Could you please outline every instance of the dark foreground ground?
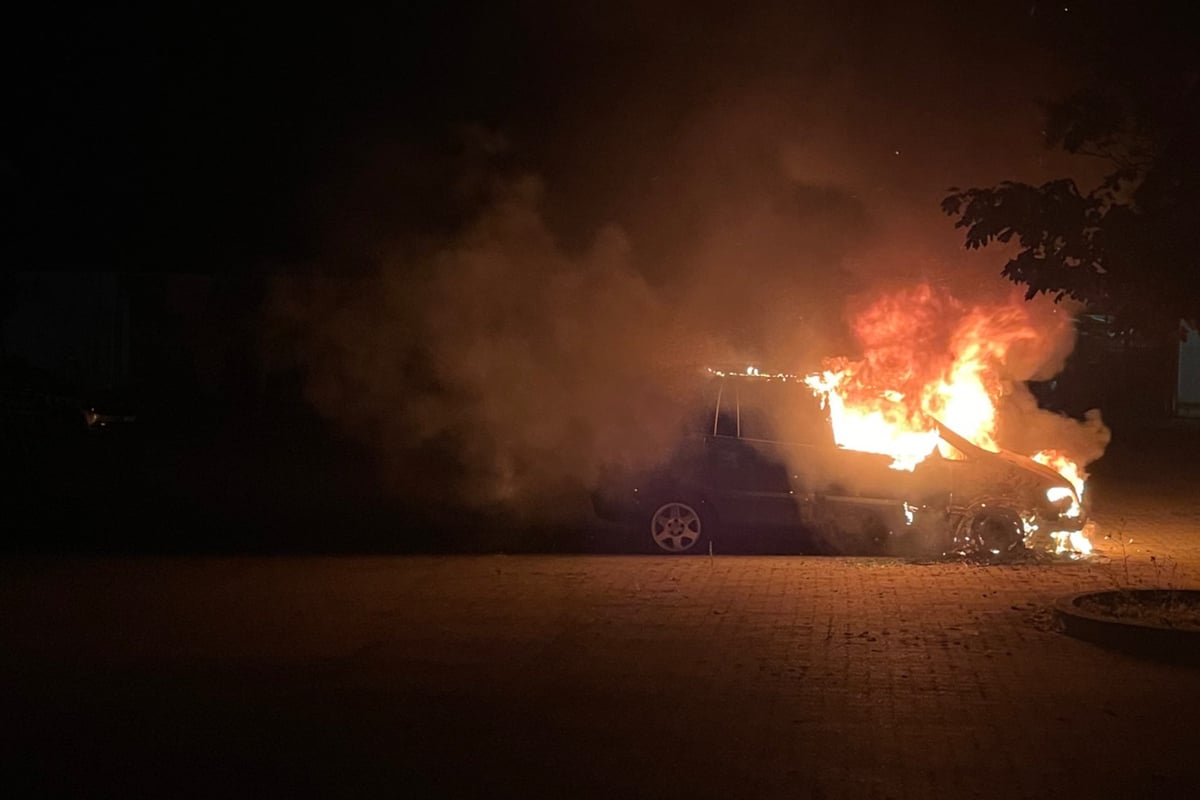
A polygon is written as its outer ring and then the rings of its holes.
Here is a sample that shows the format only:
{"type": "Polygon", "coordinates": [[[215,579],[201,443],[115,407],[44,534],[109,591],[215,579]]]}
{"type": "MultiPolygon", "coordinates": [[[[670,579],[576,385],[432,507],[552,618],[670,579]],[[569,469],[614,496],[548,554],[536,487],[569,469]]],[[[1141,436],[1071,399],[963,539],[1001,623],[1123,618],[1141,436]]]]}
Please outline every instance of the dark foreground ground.
{"type": "MultiPolygon", "coordinates": [[[[391,487],[405,478],[391,477],[379,458],[308,412],[237,417],[238,423],[191,423],[187,420],[159,420],[118,431],[62,437],[58,448],[12,436],[0,425],[0,460],[10,469],[0,484],[0,552],[34,554],[230,555],[235,554],[389,554],[592,553],[657,552],[644,535],[630,541],[619,529],[595,519],[585,490],[564,491],[548,514],[545,505],[516,514],[461,504],[450,505],[398,499],[391,487]]],[[[1104,458],[1092,466],[1092,493],[1100,510],[1120,513],[1121,499],[1130,492],[1169,504],[1200,485],[1200,423],[1200,419],[1150,423],[1120,423],[1104,458]]],[[[802,554],[831,549],[792,532],[726,531],[717,553],[802,554]]],[[[409,479],[439,482],[436,465],[409,479]]],[[[860,553],[861,544],[832,549],[860,553]]]]}
{"type": "Polygon", "coordinates": [[[1185,515],[1142,508],[1128,525],[1129,578],[1123,561],[996,567],[826,557],[450,556],[13,559],[0,565],[1,764],[6,795],[229,796],[1075,797],[1188,797],[1200,790],[1199,671],[1111,653],[1055,632],[1047,607],[1055,596],[1077,589],[1154,581],[1153,553],[1179,585],[1200,585],[1200,508],[1192,504],[1185,515]]]}
{"type": "MultiPolygon", "coordinates": [[[[1089,561],[994,567],[863,558],[731,555],[678,558],[592,554],[276,555],[48,554],[27,549],[0,561],[0,788],[6,796],[225,797],[239,796],[1064,797],[1191,797],[1200,794],[1200,670],[1146,661],[1079,642],[1056,631],[1048,606],[1058,595],[1082,589],[1153,585],[1200,586],[1200,501],[1186,432],[1166,431],[1118,454],[1094,481],[1102,554],[1089,561]]],[[[196,523],[165,516],[158,522],[163,538],[196,523]]]]}

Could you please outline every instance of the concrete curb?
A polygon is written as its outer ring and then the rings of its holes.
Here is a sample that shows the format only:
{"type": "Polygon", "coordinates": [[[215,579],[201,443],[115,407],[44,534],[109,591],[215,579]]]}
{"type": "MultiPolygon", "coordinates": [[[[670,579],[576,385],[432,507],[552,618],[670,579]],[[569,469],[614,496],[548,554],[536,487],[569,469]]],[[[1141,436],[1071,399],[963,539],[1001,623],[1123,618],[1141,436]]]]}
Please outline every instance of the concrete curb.
{"type": "Polygon", "coordinates": [[[1130,595],[1152,600],[1170,596],[1185,598],[1200,605],[1200,590],[1172,590],[1146,589],[1081,592],[1059,598],[1055,604],[1055,611],[1064,628],[1064,632],[1073,637],[1136,656],[1200,667],[1200,631],[1175,628],[1148,622],[1105,616],[1081,608],[1080,603],[1085,599],[1130,595]]]}

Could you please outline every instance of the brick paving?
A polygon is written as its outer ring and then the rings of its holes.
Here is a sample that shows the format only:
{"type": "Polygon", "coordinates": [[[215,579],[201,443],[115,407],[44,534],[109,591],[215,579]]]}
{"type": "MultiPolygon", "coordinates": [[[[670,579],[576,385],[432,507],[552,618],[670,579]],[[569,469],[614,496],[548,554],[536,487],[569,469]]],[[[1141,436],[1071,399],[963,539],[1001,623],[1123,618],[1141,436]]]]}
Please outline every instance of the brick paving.
{"type": "Polygon", "coordinates": [[[1087,562],[993,567],[880,559],[785,556],[531,556],[212,559],[22,559],[0,563],[0,667],[4,680],[3,782],[22,791],[130,796],[275,794],[451,796],[840,797],[1200,797],[1200,670],[1133,659],[1056,632],[1047,605],[1064,592],[1126,584],[1200,586],[1200,500],[1133,492],[1098,505],[1101,555],[1087,562]]]}

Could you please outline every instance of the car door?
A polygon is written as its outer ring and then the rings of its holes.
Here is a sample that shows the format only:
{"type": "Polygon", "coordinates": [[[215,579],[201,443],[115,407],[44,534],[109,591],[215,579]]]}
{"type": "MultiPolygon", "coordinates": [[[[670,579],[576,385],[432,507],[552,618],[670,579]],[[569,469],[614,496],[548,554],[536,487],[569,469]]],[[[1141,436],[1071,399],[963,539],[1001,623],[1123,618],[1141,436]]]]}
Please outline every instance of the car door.
{"type": "Polygon", "coordinates": [[[799,450],[803,450],[803,444],[788,440],[786,433],[790,428],[790,414],[796,410],[788,401],[798,389],[804,391],[794,380],[790,382],[775,378],[749,377],[737,380],[737,437],[739,444],[739,486],[748,521],[765,525],[793,525],[799,522],[804,493],[797,491],[798,486],[793,467],[799,450]]]}
{"type": "Polygon", "coordinates": [[[724,525],[735,527],[762,521],[762,515],[758,507],[757,454],[739,436],[739,388],[737,379],[723,379],[719,385],[711,433],[705,440],[705,481],[707,493],[724,525]]]}
{"type": "Polygon", "coordinates": [[[906,520],[905,504],[911,493],[911,473],[890,469],[893,459],[889,456],[846,449],[837,446],[828,412],[806,386],[794,383],[775,403],[781,437],[787,441],[791,488],[804,522],[818,524],[846,521],[854,528],[889,528],[906,520]]]}
{"type": "Polygon", "coordinates": [[[818,494],[819,514],[823,522],[831,523],[845,534],[875,538],[896,532],[912,524],[912,507],[907,503],[915,496],[912,489],[913,473],[890,468],[894,460],[888,456],[835,447],[831,452],[826,482],[818,494]]]}

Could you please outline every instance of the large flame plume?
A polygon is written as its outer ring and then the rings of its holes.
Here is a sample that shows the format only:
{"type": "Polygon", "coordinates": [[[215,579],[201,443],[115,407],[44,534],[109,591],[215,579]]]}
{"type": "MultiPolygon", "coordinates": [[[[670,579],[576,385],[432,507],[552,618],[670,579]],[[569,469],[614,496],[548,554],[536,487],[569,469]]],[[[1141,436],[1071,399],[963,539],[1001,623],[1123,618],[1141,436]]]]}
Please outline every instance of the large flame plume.
{"type": "MultiPolygon", "coordinates": [[[[1000,406],[1014,392],[1028,392],[1021,381],[1032,376],[1014,374],[1014,362],[1028,362],[1028,353],[1050,346],[1047,340],[1060,334],[1039,325],[1026,303],[965,305],[943,290],[924,284],[883,295],[865,307],[852,321],[852,331],[863,352],[859,359],[839,358],[826,360],[823,372],[807,377],[807,384],[826,401],[838,446],[891,456],[895,469],[912,470],[939,447],[946,458],[962,457],[938,438],[941,424],[980,447],[995,453],[1001,449],[1000,406]]],[[[1031,458],[1056,470],[1069,481],[1082,501],[1087,476],[1083,468],[1086,455],[1069,453],[1051,443],[1031,458]]],[[[1063,543],[1075,551],[1091,550],[1085,539],[1077,536],[1078,541],[1063,543]]]]}
{"type": "Polygon", "coordinates": [[[829,405],[838,444],[844,447],[892,455],[896,468],[911,470],[938,446],[938,421],[986,450],[996,451],[997,404],[1006,389],[1003,368],[1010,349],[1019,342],[1035,342],[1039,336],[1022,306],[963,306],[947,293],[925,284],[883,296],[864,309],[853,321],[852,330],[863,351],[862,359],[830,359],[822,375],[809,378],[809,385],[824,396],[829,405]]]}

